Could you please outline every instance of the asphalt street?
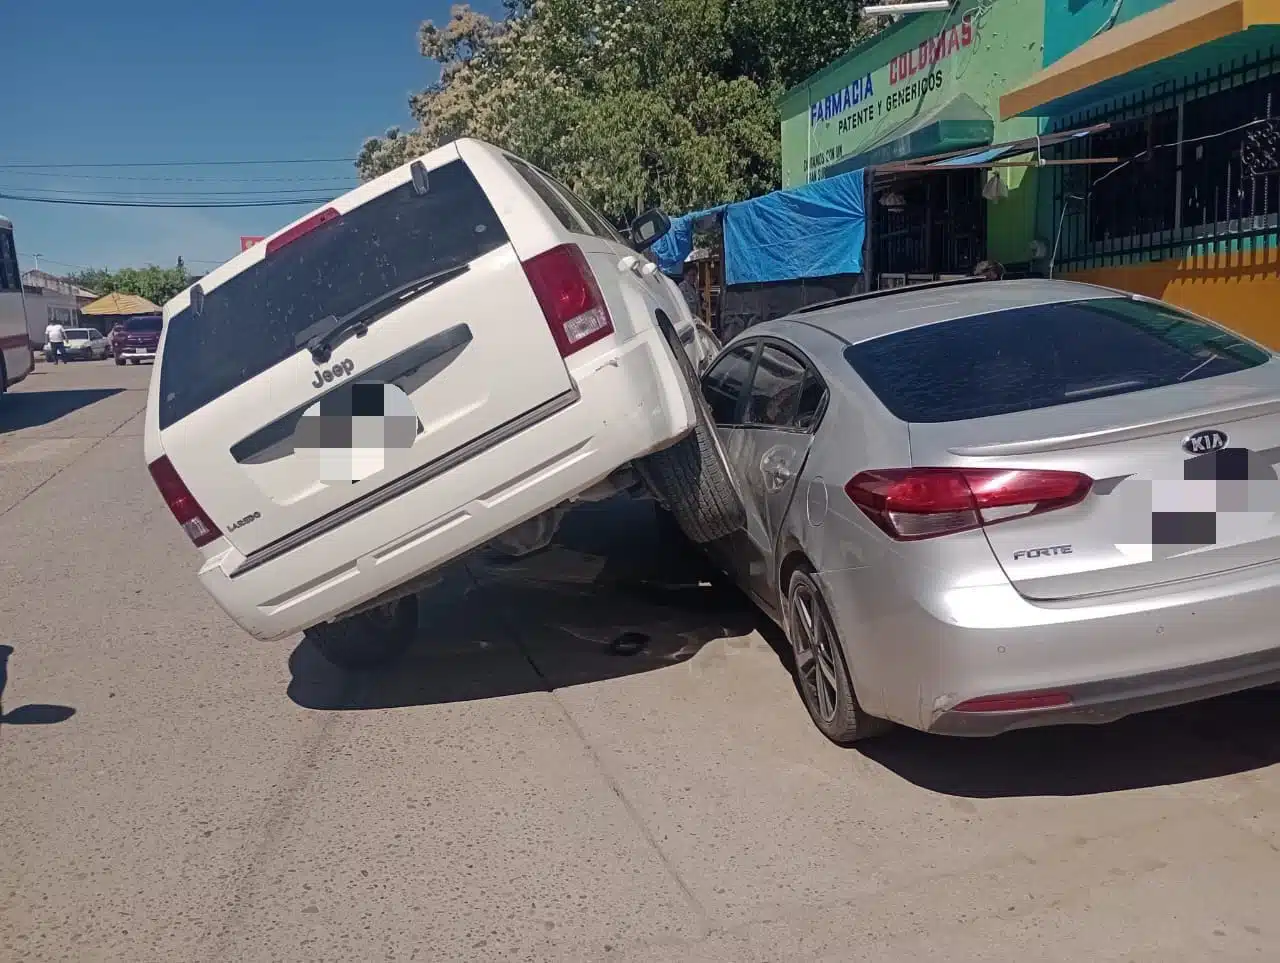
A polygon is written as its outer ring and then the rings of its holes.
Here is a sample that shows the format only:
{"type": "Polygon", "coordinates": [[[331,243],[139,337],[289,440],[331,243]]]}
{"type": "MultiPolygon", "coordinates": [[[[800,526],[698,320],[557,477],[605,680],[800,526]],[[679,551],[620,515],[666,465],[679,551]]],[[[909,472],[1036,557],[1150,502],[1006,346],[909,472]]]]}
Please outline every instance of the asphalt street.
{"type": "Polygon", "coordinates": [[[141,456],[142,415],[150,370],[105,363],[44,366],[0,403],[0,961],[12,961],[659,961],[1129,961],[1280,960],[1280,692],[1253,692],[1101,727],[1031,732],[972,742],[898,732],[860,751],[835,748],[813,729],[792,686],[777,637],[738,596],[700,584],[696,564],[663,551],[644,503],[612,502],[573,513],[554,548],[516,564],[478,556],[456,565],[424,597],[427,616],[416,648],[396,671],[346,677],[297,639],[264,645],[241,633],[196,584],[195,556],[151,485],[141,456]],[[650,636],[639,655],[614,655],[608,643],[628,629],[650,636]]]}

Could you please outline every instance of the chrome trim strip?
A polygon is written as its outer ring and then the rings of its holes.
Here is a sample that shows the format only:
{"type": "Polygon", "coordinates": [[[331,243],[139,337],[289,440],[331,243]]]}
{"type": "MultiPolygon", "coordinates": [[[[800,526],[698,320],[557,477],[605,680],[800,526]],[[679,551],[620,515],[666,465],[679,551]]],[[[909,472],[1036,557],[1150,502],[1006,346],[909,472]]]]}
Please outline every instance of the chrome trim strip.
{"type": "Polygon", "coordinates": [[[232,578],[239,577],[333,530],[484,453],[536,424],[549,418],[575,404],[580,398],[575,388],[494,429],[466,444],[388,483],[380,488],[249,554],[241,564],[228,575],[232,578]]]}

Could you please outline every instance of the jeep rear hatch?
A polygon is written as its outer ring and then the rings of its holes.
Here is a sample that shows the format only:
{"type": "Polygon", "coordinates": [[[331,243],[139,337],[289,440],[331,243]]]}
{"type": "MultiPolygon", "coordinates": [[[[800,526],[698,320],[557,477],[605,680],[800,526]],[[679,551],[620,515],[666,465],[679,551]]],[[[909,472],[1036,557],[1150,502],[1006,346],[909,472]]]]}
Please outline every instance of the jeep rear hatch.
{"type": "Polygon", "coordinates": [[[425,479],[523,419],[573,399],[573,388],[563,358],[528,278],[490,201],[455,147],[451,146],[363,186],[243,253],[172,304],[161,354],[158,413],[162,447],[192,497],[238,550],[251,558],[266,547],[305,541],[336,518],[352,518],[364,504],[381,503],[394,486],[425,479]],[[397,412],[391,394],[382,415],[397,415],[397,428],[378,429],[379,413],[368,409],[370,395],[352,392],[356,382],[394,385],[410,403],[397,412]]]}
{"type": "MultiPolygon", "coordinates": [[[[1160,585],[1280,559],[1280,362],[1240,337],[1158,302],[1116,296],[1029,306],[928,325],[853,346],[846,355],[895,415],[908,422],[913,465],[957,469],[975,498],[990,546],[1016,589],[1029,599],[1065,599],[1160,585]],[[1087,476],[1084,489],[1074,487],[1071,472],[1087,476]]],[[[947,477],[926,480],[941,491],[947,477]]]]}

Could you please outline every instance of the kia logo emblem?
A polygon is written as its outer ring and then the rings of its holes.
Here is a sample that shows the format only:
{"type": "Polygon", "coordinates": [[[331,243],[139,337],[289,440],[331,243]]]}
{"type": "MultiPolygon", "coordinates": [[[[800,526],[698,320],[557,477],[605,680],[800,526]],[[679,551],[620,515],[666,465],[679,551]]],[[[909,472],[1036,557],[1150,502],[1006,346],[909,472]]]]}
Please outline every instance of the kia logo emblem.
{"type": "Polygon", "coordinates": [[[1195,455],[1217,451],[1226,447],[1228,443],[1228,438],[1224,431],[1213,429],[1195,432],[1183,439],[1181,446],[1185,452],[1195,455]]]}

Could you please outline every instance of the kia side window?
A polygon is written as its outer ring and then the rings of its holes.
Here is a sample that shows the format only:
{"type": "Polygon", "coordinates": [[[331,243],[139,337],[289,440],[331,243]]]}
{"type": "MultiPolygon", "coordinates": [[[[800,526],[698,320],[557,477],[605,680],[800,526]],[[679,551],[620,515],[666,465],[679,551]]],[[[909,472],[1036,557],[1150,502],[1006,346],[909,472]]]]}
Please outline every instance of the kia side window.
{"type": "Polygon", "coordinates": [[[745,420],[745,424],[781,428],[797,428],[809,373],[805,364],[790,354],[773,345],[766,344],[762,349],[752,380],[745,420]]]}
{"type": "Polygon", "coordinates": [[[728,352],[703,376],[703,392],[710,408],[716,425],[724,427],[741,424],[738,413],[756,349],[756,344],[743,344],[735,347],[728,352]]]}
{"type": "Polygon", "coordinates": [[[811,371],[806,376],[805,383],[800,395],[800,401],[794,424],[795,429],[807,432],[813,431],[816,427],[818,419],[825,407],[827,396],[827,388],[824,381],[811,371]]]}

